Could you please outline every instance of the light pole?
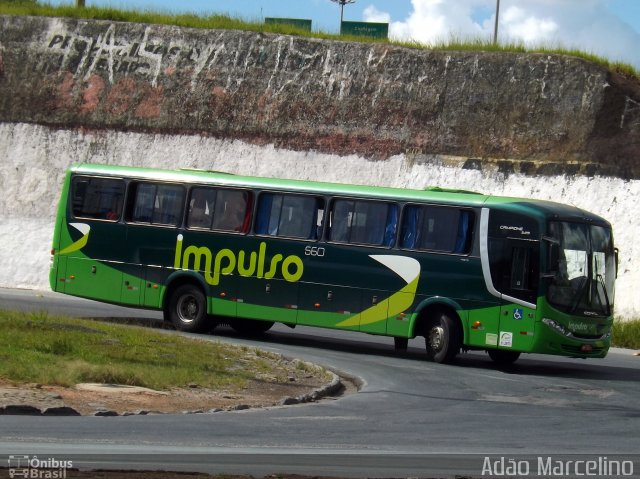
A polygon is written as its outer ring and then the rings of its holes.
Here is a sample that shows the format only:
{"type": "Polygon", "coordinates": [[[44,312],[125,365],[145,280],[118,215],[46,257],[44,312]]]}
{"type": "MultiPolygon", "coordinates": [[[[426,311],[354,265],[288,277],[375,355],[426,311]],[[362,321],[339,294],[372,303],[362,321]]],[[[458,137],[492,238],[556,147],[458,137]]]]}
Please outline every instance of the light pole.
{"type": "Polygon", "coordinates": [[[342,32],[343,12],[345,4],[346,5],[355,3],[356,0],[331,0],[331,1],[340,5],[341,7],[340,27],[340,31],[342,32]]]}
{"type": "Polygon", "coordinates": [[[498,27],[499,12],[500,6],[500,0],[496,0],[496,11],[494,29],[494,34],[493,43],[497,45],[498,27]]]}

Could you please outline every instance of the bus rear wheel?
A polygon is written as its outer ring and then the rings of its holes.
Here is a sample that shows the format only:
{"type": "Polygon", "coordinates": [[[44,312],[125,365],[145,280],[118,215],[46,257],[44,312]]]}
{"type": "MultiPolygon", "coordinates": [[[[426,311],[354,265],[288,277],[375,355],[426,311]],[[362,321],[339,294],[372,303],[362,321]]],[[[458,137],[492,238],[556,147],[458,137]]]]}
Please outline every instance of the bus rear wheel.
{"type": "Polygon", "coordinates": [[[236,318],[231,321],[230,325],[234,330],[240,334],[247,336],[257,336],[263,334],[271,328],[274,324],[274,322],[257,320],[246,319],[242,318],[236,318]]]}
{"type": "Polygon", "coordinates": [[[498,364],[503,365],[508,365],[514,363],[519,357],[521,353],[516,351],[510,351],[494,349],[491,349],[487,351],[491,359],[498,364]]]}
{"type": "Polygon", "coordinates": [[[446,313],[442,312],[435,316],[428,324],[426,328],[425,335],[426,352],[429,360],[439,363],[449,363],[454,360],[460,349],[460,332],[458,323],[446,313]]]}
{"type": "Polygon", "coordinates": [[[176,329],[187,332],[201,332],[205,329],[208,317],[207,315],[206,298],[201,289],[191,284],[185,284],[175,289],[171,294],[165,313],[165,318],[172,322],[176,329]]]}

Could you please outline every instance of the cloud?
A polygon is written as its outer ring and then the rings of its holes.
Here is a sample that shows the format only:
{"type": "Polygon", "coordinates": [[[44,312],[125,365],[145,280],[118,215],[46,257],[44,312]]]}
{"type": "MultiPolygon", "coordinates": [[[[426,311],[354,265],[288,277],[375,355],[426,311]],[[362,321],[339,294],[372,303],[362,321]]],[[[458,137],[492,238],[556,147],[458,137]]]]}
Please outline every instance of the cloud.
{"type": "MultiPolygon", "coordinates": [[[[640,34],[607,9],[607,0],[501,0],[499,23],[499,41],[521,43],[529,46],[544,46],[574,48],[600,55],[614,61],[625,61],[640,69],[640,34]]],[[[492,39],[494,27],[496,0],[412,0],[412,12],[403,20],[390,22],[389,32],[391,38],[405,40],[409,39],[428,44],[447,41],[453,38],[464,39],[492,39]]],[[[388,21],[389,14],[369,5],[365,10],[365,21],[388,21]]]]}
{"type": "Polygon", "coordinates": [[[502,30],[506,37],[520,40],[526,44],[537,43],[539,44],[552,39],[557,33],[559,26],[551,17],[540,17],[517,6],[512,6],[507,8],[503,14],[502,25],[502,30]]]}
{"type": "Polygon", "coordinates": [[[369,5],[364,9],[363,13],[363,17],[364,21],[369,22],[390,23],[391,18],[389,13],[384,12],[380,11],[373,5],[369,5]]]}

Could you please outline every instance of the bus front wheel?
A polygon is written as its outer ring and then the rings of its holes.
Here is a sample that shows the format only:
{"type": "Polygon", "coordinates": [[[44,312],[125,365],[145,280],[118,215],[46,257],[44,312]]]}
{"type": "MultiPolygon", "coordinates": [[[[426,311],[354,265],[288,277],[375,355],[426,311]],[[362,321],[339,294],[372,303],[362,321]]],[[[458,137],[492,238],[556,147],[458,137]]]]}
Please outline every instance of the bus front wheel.
{"type": "Polygon", "coordinates": [[[428,323],[425,333],[426,354],[429,360],[439,363],[449,363],[453,361],[460,349],[460,334],[458,322],[456,321],[447,314],[443,312],[438,314],[428,323]]]}
{"type": "Polygon", "coordinates": [[[170,296],[168,305],[165,314],[166,319],[172,322],[176,329],[187,332],[200,332],[204,330],[207,322],[207,316],[206,297],[200,288],[190,284],[185,284],[175,289],[170,296]]]}
{"type": "Polygon", "coordinates": [[[512,351],[493,349],[487,351],[491,359],[498,364],[503,365],[508,365],[514,363],[519,357],[521,353],[516,351],[512,351]]]}

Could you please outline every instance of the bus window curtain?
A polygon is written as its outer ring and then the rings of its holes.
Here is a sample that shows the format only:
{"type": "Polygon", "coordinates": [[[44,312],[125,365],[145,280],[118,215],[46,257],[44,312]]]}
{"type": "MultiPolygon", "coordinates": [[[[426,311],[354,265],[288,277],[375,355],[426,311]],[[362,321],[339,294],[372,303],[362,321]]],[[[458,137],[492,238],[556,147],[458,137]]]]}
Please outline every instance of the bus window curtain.
{"type": "Polygon", "coordinates": [[[403,223],[402,247],[405,248],[414,249],[416,245],[417,235],[418,211],[418,207],[412,206],[406,207],[403,223]]]}
{"type": "Polygon", "coordinates": [[[388,206],[375,202],[357,202],[356,207],[355,226],[352,230],[351,240],[354,242],[379,246],[384,244],[384,237],[386,225],[386,220],[388,212],[388,206]]]}
{"type": "Polygon", "coordinates": [[[314,210],[311,221],[311,230],[307,239],[316,240],[319,238],[319,235],[322,227],[317,225],[318,221],[319,213],[324,207],[323,200],[319,198],[315,198],[314,203],[314,210]]]}
{"type": "Polygon", "coordinates": [[[388,207],[386,225],[384,236],[384,245],[388,247],[393,247],[394,245],[397,227],[398,217],[398,205],[389,205],[388,207]]]}
{"type": "Polygon", "coordinates": [[[453,253],[464,253],[466,248],[469,231],[469,226],[471,215],[470,211],[461,211],[460,216],[458,224],[458,228],[455,247],[453,253]]]}
{"type": "Polygon", "coordinates": [[[273,194],[262,194],[259,199],[259,204],[257,213],[256,226],[256,234],[268,234],[268,229],[270,220],[270,216],[273,199],[273,194]]]}
{"type": "Polygon", "coordinates": [[[245,208],[246,208],[241,233],[246,233],[250,230],[251,219],[253,207],[253,195],[250,193],[245,193],[246,199],[245,208]]]}

